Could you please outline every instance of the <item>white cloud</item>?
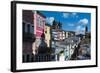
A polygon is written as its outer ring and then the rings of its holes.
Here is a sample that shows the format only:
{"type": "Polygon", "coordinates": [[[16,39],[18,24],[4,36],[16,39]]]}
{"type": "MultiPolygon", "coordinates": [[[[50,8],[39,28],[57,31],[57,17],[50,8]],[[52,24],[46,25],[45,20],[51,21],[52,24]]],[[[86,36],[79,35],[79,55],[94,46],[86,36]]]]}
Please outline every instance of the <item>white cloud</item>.
{"type": "Polygon", "coordinates": [[[77,13],[75,12],[70,13],[66,12],[68,13],[63,13],[63,16],[61,16],[65,18],[72,17],[78,17],[77,13]]]}
{"type": "Polygon", "coordinates": [[[76,35],[79,34],[80,34],[80,32],[81,26],[77,26],[76,29],[76,35]]]}
{"type": "Polygon", "coordinates": [[[85,27],[84,27],[80,29],[83,31],[85,31],[85,27]]]}
{"type": "Polygon", "coordinates": [[[76,29],[77,31],[81,30],[81,26],[77,26],[76,29]]]}
{"type": "Polygon", "coordinates": [[[72,17],[78,18],[78,14],[75,12],[74,12],[70,15],[72,15],[72,17]]]}
{"type": "Polygon", "coordinates": [[[73,11],[72,15],[75,16],[78,14],[74,12],[73,11]]]}
{"type": "Polygon", "coordinates": [[[80,25],[76,27],[76,34],[85,34],[85,28],[80,25]]]}
{"type": "Polygon", "coordinates": [[[63,13],[63,17],[66,18],[68,18],[70,15],[70,13],[63,13]]]}
{"type": "Polygon", "coordinates": [[[46,23],[47,23],[51,25],[52,25],[53,21],[54,21],[54,17],[47,17],[46,19],[46,23]]]}
{"type": "Polygon", "coordinates": [[[84,18],[85,19],[81,19],[78,23],[83,25],[87,25],[88,23],[88,19],[84,18]]]}
{"type": "Polygon", "coordinates": [[[88,19],[84,18],[85,19],[80,19],[76,28],[76,34],[85,34],[85,25],[89,24],[88,23],[88,19]],[[83,25],[84,25],[84,26],[83,27],[83,25]]]}

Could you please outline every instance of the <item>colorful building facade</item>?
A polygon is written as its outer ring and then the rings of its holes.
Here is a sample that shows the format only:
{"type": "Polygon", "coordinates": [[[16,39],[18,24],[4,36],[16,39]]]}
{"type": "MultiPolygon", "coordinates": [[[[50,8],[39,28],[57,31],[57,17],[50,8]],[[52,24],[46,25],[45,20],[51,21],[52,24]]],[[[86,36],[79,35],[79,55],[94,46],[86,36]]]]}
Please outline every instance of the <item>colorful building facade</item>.
{"type": "Polygon", "coordinates": [[[50,47],[51,45],[51,26],[47,24],[45,26],[45,40],[47,44],[47,47],[50,47]]]}
{"type": "Polygon", "coordinates": [[[36,54],[40,52],[38,51],[42,49],[39,49],[40,46],[44,46],[43,45],[42,41],[43,42],[45,43],[44,38],[45,40],[45,24],[46,20],[45,22],[46,17],[42,15],[39,11],[33,11],[34,13],[33,17],[34,15],[34,33],[36,36],[36,40],[34,46],[33,50],[34,48],[33,54],[36,54]]]}
{"type": "Polygon", "coordinates": [[[23,10],[23,19],[22,17],[23,21],[22,23],[23,27],[23,32],[22,30],[23,36],[23,54],[27,54],[25,55],[30,54],[32,53],[32,44],[33,44],[35,39],[34,30],[34,25],[33,21],[34,17],[33,19],[33,15],[32,11],[28,10],[23,10]]]}
{"type": "Polygon", "coordinates": [[[34,54],[38,54],[39,50],[40,50],[39,47],[40,47],[42,42],[44,42],[43,39],[45,39],[45,18],[46,20],[45,16],[44,16],[38,11],[27,10],[23,10],[23,53],[28,54],[32,54],[30,53],[34,54]]]}
{"type": "Polygon", "coordinates": [[[34,11],[34,24],[35,28],[34,26],[35,29],[34,34],[36,34],[36,38],[41,38],[41,35],[44,33],[45,29],[45,24],[46,20],[45,22],[46,17],[41,14],[40,12],[36,11],[34,11]]]}

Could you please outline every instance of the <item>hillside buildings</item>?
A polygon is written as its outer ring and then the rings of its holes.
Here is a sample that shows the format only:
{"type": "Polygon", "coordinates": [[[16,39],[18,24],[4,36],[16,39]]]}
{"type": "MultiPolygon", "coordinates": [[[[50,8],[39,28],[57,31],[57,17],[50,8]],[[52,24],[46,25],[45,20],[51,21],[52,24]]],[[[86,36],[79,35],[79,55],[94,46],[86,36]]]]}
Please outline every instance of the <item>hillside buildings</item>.
{"type": "MultiPolygon", "coordinates": [[[[44,58],[44,56],[46,56],[45,59],[47,59],[48,53],[49,55],[50,60],[49,58],[49,60],[52,61],[62,60],[62,57],[60,56],[64,55],[64,60],[68,60],[70,59],[72,54],[74,53],[75,47],[77,47],[77,45],[78,45],[80,41],[79,37],[81,37],[81,35],[78,35],[76,36],[74,31],[67,31],[62,29],[62,25],[63,25],[61,22],[54,20],[52,25],[47,24],[46,21],[46,16],[44,16],[41,12],[37,11],[27,10],[23,10],[23,15],[22,22],[23,32],[22,30],[23,36],[22,35],[23,41],[23,58],[24,60],[22,61],[26,62],[31,61],[35,55],[40,57],[41,59],[40,55],[41,56],[44,58]],[[50,56],[54,55],[53,56],[53,57],[50,56]]],[[[87,33],[87,28],[86,26],[86,30],[85,32],[88,38],[89,36],[90,38],[90,33],[87,33]]],[[[46,61],[48,61],[46,60],[44,60],[46,61]]]]}

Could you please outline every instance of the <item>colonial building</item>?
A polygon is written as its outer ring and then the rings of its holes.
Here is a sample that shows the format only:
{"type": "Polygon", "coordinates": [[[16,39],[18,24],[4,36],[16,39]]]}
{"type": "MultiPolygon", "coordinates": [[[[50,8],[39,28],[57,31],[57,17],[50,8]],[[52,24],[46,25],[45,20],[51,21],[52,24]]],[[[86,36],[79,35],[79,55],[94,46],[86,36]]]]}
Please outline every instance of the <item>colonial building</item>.
{"type": "Polygon", "coordinates": [[[65,31],[65,38],[68,38],[68,33],[69,32],[65,31]]]}
{"type": "Polygon", "coordinates": [[[42,51],[38,48],[42,46],[41,45],[43,46],[43,42],[46,43],[44,42],[45,38],[45,19],[47,18],[38,11],[27,10],[23,10],[23,54],[37,54],[42,51]]]}
{"type": "Polygon", "coordinates": [[[38,11],[33,11],[34,15],[33,14],[34,18],[34,34],[36,35],[35,48],[33,49],[36,49],[32,52],[35,54],[38,54],[45,51],[45,48],[42,49],[41,47],[45,47],[47,44],[45,42],[45,28],[46,20],[45,22],[46,18],[46,17],[38,11]]]}
{"type": "Polygon", "coordinates": [[[75,32],[73,31],[68,31],[68,37],[70,37],[75,36],[75,32]]]}
{"type": "Polygon", "coordinates": [[[32,44],[33,44],[35,40],[34,29],[34,25],[33,21],[34,17],[33,16],[33,12],[29,10],[23,10],[23,25],[22,23],[23,27],[23,33],[22,31],[23,35],[23,54],[31,54],[32,52],[32,44]]]}

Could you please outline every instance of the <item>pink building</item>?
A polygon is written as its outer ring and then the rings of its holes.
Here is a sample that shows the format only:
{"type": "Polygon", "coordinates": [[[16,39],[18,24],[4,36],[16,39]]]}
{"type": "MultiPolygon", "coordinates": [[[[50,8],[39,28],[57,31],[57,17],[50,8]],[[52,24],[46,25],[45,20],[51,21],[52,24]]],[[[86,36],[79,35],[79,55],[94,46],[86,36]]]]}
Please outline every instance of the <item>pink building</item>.
{"type": "Polygon", "coordinates": [[[36,34],[36,38],[41,38],[41,35],[44,33],[45,29],[45,18],[46,20],[45,16],[43,16],[40,12],[36,11],[34,11],[34,33],[36,34]]]}
{"type": "MultiPolygon", "coordinates": [[[[45,33],[45,24],[46,23],[45,20],[46,20],[46,17],[41,14],[39,11],[34,11],[34,33],[36,35],[36,40],[34,46],[35,47],[33,52],[33,54],[39,53],[39,52],[41,49],[38,48],[42,45],[43,46],[41,43],[45,41],[45,34],[44,34],[45,33]],[[44,39],[43,41],[41,40],[44,39]]],[[[42,50],[44,50],[42,49],[42,50]]]]}
{"type": "Polygon", "coordinates": [[[37,54],[39,50],[38,47],[39,47],[41,42],[41,38],[43,38],[43,36],[45,40],[45,37],[44,33],[45,29],[45,16],[44,16],[38,11],[27,10],[23,10],[23,54],[33,54],[31,53],[36,54],[37,54]]]}

